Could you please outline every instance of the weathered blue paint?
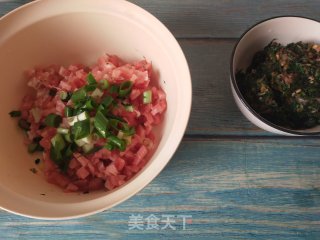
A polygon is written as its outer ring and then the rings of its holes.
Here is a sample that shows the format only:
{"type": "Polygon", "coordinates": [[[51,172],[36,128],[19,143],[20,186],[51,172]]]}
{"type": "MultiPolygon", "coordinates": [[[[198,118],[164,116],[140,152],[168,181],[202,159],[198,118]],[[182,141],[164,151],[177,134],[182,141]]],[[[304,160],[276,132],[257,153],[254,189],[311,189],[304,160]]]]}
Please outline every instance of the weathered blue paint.
{"type": "MultiPolygon", "coordinates": [[[[161,174],[141,192],[127,201],[105,212],[81,219],[64,221],[51,221],[35,220],[17,216],[0,210],[0,239],[65,239],[219,239],[282,239],[287,240],[320,239],[320,138],[279,138],[256,128],[241,115],[233,102],[229,86],[228,67],[231,50],[241,32],[256,21],[266,17],[283,14],[293,14],[319,18],[320,1],[252,1],[246,0],[236,1],[190,0],[186,1],[160,0],[133,0],[131,1],[149,10],[165,22],[177,37],[187,57],[192,73],[194,90],[192,114],[187,131],[187,135],[174,157],[161,174]],[[145,218],[152,214],[163,220],[163,215],[192,215],[192,223],[186,224],[186,229],[182,230],[182,219],[175,218],[175,230],[129,230],[129,218],[139,214],[145,218]]],[[[20,0],[0,2],[0,15],[28,1],[20,0]]]]}

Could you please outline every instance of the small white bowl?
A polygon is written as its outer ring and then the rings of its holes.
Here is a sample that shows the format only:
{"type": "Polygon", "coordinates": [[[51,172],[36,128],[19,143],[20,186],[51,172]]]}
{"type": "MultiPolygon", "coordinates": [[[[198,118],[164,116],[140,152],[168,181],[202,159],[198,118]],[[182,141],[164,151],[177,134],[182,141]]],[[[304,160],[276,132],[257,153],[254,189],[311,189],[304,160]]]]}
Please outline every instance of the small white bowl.
{"type": "Polygon", "coordinates": [[[165,166],[173,155],[183,136],[189,118],[192,94],[190,73],[185,57],[179,45],[174,37],[161,22],[144,10],[134,4],[121,0],[42,0],[29,3],[13,11],[0,19],[0,68],[2,83],[0,91],[0,122],[0,208],[17,214],[35,218],[48,219],[66,219],[84,216],[105,210],[122,202],[137,193],[155,178],[165,166]],[[28,170],[34,166],[34,156],[29,155],[23,143],[23,135],[16,125],[16,121],[10,119],[8,112],[18,107],[23,96],[26,92],[27,86],[23,76],[25,70],[32,68],[37,65],[81,63],[91,65],[104,53],[115,54],[128,61],[137,60],[145,58],[152,62],[154,70],[159,77],[159,84],[167,94],[167,110],[165,114],[165,118],[158,135],[160,142],[155,152],[146,166],[131,180],[116,190],[108,192],[102,191],[93,192],[89,194],[65,193],[59,188],[49,183],[39,174],[33,174],[28,170]]]}
{"type": "Polygon", "coordinates": [[[265,20],[254,25],[241,36],[232,53],[230,68],[230,78],[232,91],[236,104],[247,119],[260,128],[273,133],[290,136],[313,135],[320,133],[320,126],[304,130],[294,130],[285,128],[272,123],[262,117],[256,112],[251,107],[245,100],[238,88],[235,75],[241,69],[246,69],[250,64],[255,53],[261,50],[273,40],[285,45],[290,43],[299,41],[320,43],[320,23],[314,20],[302,17],[288,16],[278,17],[265,20]]]}

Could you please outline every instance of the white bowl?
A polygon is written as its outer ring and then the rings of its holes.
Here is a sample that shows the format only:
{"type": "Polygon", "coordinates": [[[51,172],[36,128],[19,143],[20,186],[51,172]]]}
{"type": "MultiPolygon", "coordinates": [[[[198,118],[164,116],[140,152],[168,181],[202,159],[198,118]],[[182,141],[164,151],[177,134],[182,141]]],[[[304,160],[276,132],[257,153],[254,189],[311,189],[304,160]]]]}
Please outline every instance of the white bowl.
{"type": "Polygon", "coordinates": [[[289,16],[287,17],[277,17],[265,20],[253,26],[243,34],[233,50],[230,68],[231,77],[230,78],[232,91],[236,104],[247,119],[257,126],[267,131],[278,134],[291,136],[293,135],[297,136],[302,135],[312,135],[320,133],[320,126],[305,130],[292,130],[276,125],[265,119],[252,109],[250,105],[245,101],[237,85],[235,76],[238,70],[247,68],[250,64],[255,53],[261,50],[273,40],[285,45],[290,43],[299,41],[320,43],[320,23],[311,19],[300,17],[289,16]]]}
{"type": "Polygon", "coordinates": [[[1,121],[0,128],[0,207],[14,213],[30,217],[45,219],[65,219],[89,215],[107,209],[120,203],[137,193],[155,178],[165,166],[173,155],[183,136],[189,118],[192,94],[190,74],[186,60],[179,45],[173,36],[161,22],[144,10],[128,2],[121,0],[41,0],[27,4],[13,11],[0,19],[0,68],[2,83],[0,94],[0,117],[1,121]],[[32,173],[28,170],[34,166],[34,157],[28,154],[24,145],[22,133],[16,126],[16,122],[9,118],[8,112],[18,107],[27,87],[23,75],[24,71],[37,65],[82,63],[91,64],[103,53],[115,54],[128,61],[137,60],[144,57],[152,62],[154,69],[159,74],[159,84],[167,94],[167,109],[161,129],[161,139],[158,147],[145,168],[140,171],[136,176],[123,186],[113,191],[107,192],[103,191],[87,194],[65,193],[59,188],[49,183],[40,175],[32,173]]]}

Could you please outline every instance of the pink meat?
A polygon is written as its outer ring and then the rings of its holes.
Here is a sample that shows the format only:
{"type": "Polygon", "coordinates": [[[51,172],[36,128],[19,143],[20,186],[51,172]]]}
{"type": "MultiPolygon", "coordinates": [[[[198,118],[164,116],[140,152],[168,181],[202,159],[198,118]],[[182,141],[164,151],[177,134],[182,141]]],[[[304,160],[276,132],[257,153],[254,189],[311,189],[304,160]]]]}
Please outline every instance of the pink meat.
{"type": "MultiPolygon", "coordinates": [[[[26,145],[31,143],[35,137],[42,136],[40,144],[44,149],[43,158],[45,166],[44,173],[47,181],[64,189],[65,192],[88,191],[103,189],[111,190],[122,185],[140,171],[146,164],[156,144],[152,128],[161,123],[167,106],[165,93],[160,87],[150,86],[152,75],[152,64],[144,59],[133,63],[126,63],[115,55],[104,55],[98,59],[97,63],[90,68],[79,64],[73,64],[67,67],[53,65],[42,68],[38,67],[30,70],[26,74],[28,78],[28,85],[35,89],[35,94],[25,96],[21,104],[22,117],[31,123],[30,129],[25,140],[26,145]],[[98,81],[106,78],[112,84],[119,84],[129,80],[133,82],[133,88],[127,100],[133,107],[133,111],[128,111],[123,105],[113,109],[113,114],[126,120],[130,126],[135,127],[136,133],[132,137],[124,153],[117,150],[110,151],[103,148],[92,154],[83,154],[79,152],[74,153],[66,173],[62,172],[59,168],[50,158],[51,139],[56,134],[57,130],[51,127],[38,128],[48,114],[54,113],[63,117],[62,127],[68,127],[68,123],[64,115],[64,108],[71,104],[60,100],[60,91],[74,91],[87,84],[86,77],[90,71],[98,81]],[[149,105],[143,103],[142,93],[147,90],[152,90],[152,101],[149,105]],[[33,108],[41,109],[40,123],[36,122],[32,113],[33,108]],[[58,91],[56,96],[50,96],[49,92],[53,87],[58,91]]],[[[106,139],[99,139],[94,142],[95,146],[102,146],[106,143],[106,139]]]]}

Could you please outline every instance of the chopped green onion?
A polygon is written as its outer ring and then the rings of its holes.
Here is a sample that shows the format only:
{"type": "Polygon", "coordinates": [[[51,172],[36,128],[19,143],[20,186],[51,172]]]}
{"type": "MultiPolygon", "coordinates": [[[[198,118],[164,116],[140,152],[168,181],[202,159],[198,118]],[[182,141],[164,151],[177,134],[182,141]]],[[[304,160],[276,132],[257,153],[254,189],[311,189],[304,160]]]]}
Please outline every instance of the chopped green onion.
{"type": "Polygon", "coordinates": [[[70,94],[67,93],[69,92],[61,91],[60,94],[60,99],[63,101],[68,101],[70,98],[70,94]]]}
{"type": "Polygon", "coordinates": [[[111,85],[109,91],[111,94],[118,94],[119,92],[119,86],[115,85],[111,85]]]}
{"type": "Polygon", "coordinates": [[[148,91],[144,91],[143,94],[143,102],[144,104],[148,104],[152,102],[152,91],[150,90],[146,90],[148,91]]]}
{"type": "Polygon", "coordinates": [[[82,101],[86,98],[87,94],[84,88],[81,88],[79,89],[72,94],[71,98],[72,102],[76,104],[77,103],[81,102],[82,101]]]}
{"type": "Polygon", "coordinates": [[[89,110],[93,110],[96,106],[96,104],[92,99],[88,99],[86,102],[84,107],[89,110]]]}
{"type": "Polygon", "coordinates": [[[94,148],[94,144],[90,143],[88,144],[86,144],[82,146],[82,148],[84,152],[84,153],[88,153],[94,148]]]}
{"type": "Polygon", "coordinates": [[[56,95],[57,91],[57,89],[55,88],[51,88],[49,91],[49,95],[53,97],[56,95]]]}
{"type": "Polygon", "coordinates": [[[87,137],[90,133],[90,119],[86,119],[81,121],[75,122],[72,128],[72,133],[73,135],[75,140],[78,140],[87,137]]]}
{"type": "Polygon", "coordinates": [[[28,145],[28,152],[31,153],[35,153],[33,152],[37,151],[38,147],[38,144],[36,143],[32,143],[28,145]]]}
{"type": "Polygon", "coordinates": [[[110,85],[108,81],[109,80],[104,79],[99,82],[101,89],[105,90],[108,89],[109,85],[110,85]]]}
{"type": "Polygon", "coordinates": [[[104,149],[105,148],[110,151],[112,151],[114,149],[114,145],[110,144],[111,143],[107,143],[104,145],[104,149]]]}
{"type": "Polygon", "coordinates": [[[87,81],[89,85],[93,85],[98,83],[97,82],[95,78],[91,72],[87,75],[87,81]]]}
{"type": "Polygon", "coordinates": [[[60,134],[56,134],[51,140],[52,147],[54,148],[58,151],[62,151],[65,147],[66,144],[65,143],[63,136],[60,134]]]}
{"type": "Polygon", "coordinates": [[[78,115],[77,116],[78,121],[80,121],[85,120],[90,118],[89,114],[87,112],[83,112],[78,115]]]}
{"type": "Polygon", "coordinates": [[[12,117],[20,117],[21,115],[21,111],[12,111],[8,113],[10,114],[9,115],[12,117]]]}
{"type": "Polygon", "coordinates": [[[30,128],[30,123],[24,119],[19,119],[18,124],[18,125],[21,129],[26,130],[28,131],[30,128]]]}
{"type": "Polygon", "coordinates": [[[84,90],[87,92],[91,92],[95,90],[96,89],[96,85],[91,85],[93,84],[84,86],[84,90]]]}
{"type": "Polygon", "coordinates": [[[102,101],[101,103],[105,108],[109,107],[114,100],[111,96],[107,95],[102,101]]]}
{"type": "Polygon", "coordinates": [[[97,99],[97,98],[101,98],[103,96],[103,92],[99,89],[97,88],[91,93],[91,97],[97,99]]]}
{"type": "Polygon", "coordinates": [[[76,145],[80,147],[85,146],[83,145],[88,144],[92,143],[92,138],[90,134],[89,136],[76,140],[75,141],[76,145]]]}
{"type": "Polygon", "coordinates": [[[68,134],[64,134],[63,136],[66,141],[70,143],[72,143],[71,137],[70,133],[66,133],[68,134]]]}
{"type": "Polygon", "coordinates": [[[94,119],[94,125],[98,132],[99,133],[104,137],[106,137],[107,130],[109,121],[108,120],[101,112],[97,112],[97,113],[94,119]]]}
{"type": "Polygon", "coordinates": [[[74,109],[72,107],[66,106],[64,110],[65,117],[69,117],[73,116],[74,109]]]}
{"type": "Polygon", "coordinates": [[[126,142],[123,140],[118,138],[118,137],[111,135],[113,136],[110,136],[107,138],[109,143],[117,147],[120,151],[124,151],[126,148],[126,142]]]}
{"type": "Polygon", "coordinates": [[[45,124],[48,126],[57,128],[61,123],[62,121],[62,117],[59,115],[51,113],[52,114],[47,115],[45,119],[45,124]]]}
{"type": "Polygon", "coordinates": [[[57,127],[57,132],[64,135],[69,133],[69,129],[65,128],[63,128],[59,127],[58,129],[57,127]]]}
{"type": "Polygon", "coordinates": [[[132,84],[133,85],[131,81],[125,81],[127,82],[123,82],[120,86],[119,91],[119,95],[120,97],[124,97],[130,94],[132,88],[132,84]]]}
{"type": "Polygon", "coordinates": [[[132,105],[129,105],[125,106],[126,111],[131,112],[135,111],[134,110],[134,107],[132,105]]]}

